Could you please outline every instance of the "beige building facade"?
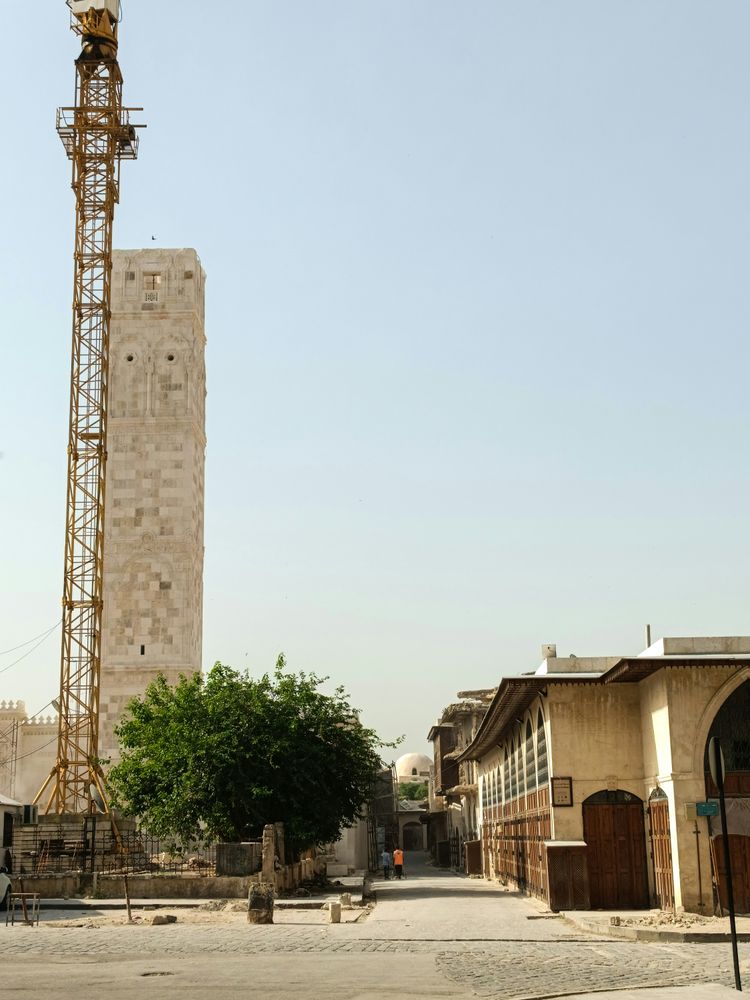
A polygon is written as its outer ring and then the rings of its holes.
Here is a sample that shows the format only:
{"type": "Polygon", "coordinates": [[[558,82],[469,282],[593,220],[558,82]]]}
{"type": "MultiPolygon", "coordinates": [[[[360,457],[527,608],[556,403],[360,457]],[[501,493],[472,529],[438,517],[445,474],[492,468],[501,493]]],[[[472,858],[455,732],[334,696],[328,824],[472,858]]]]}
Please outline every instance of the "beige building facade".
{"type": "Polygon", "coordinates": [[[426,737],[433,745],[434,764],[431,773],[429,808],[429,846],[436,863],[472,874],[480,873],[479,831],[480,827],[477,770],[476,761],[469,759],[459,761],[467,747],[471,744],[495,693],[494,688],[458,692],[459,701],[447,706],[426,737]]]}
{"type": "MultiPolygon", "coordinates": [[[[172,683],[202,669],[203,554],[205,435],[205,275],[195,249],[149,249],[113,252],[107,471],[105,508],[104,591],[99,744],[102,758],[117,759],[117,742],[113,731],[131,697],[141,694],[160,672],[172,683]]],[[[0,793],[24,803],[30,803],[55,762],[57,738],[56,717],[29,718],[23,701],[0,701],[0,765],[13,751],[15,766],[0,766],[0,793]]]]}
{"type": "MultiPolygon", "coordinates": [[[[502,879],[545,899],[553,909],[664,907],[713,914],[725,901],[723,853],[718,820],[698,813],[710,810],[717,794],[707,773],[706,746],[711,735],[720,736],[728,767],[727,787],[731,800],[729,831],[734,871],[750,873],[750,824],[745,823],[750,801],[750,637],[664,638],[636,657],[557,657],[552,650],[535,673],[503,680],[478,732],[460,759],[477,764],[483,872],[487,877],[502,879]]],[[[742,912],[750,912],[750,877],[743,875],[736,892],[742,912]]]]}

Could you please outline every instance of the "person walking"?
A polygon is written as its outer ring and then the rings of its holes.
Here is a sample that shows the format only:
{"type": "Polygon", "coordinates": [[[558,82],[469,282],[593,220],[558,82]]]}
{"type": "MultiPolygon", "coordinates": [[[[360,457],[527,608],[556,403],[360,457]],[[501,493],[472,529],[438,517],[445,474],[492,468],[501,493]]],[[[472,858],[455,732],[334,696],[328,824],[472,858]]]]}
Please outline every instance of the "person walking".
{"type": "Polygon", "coordinates": [[[391,855],[388,850],[383,850],[381,857],[381,862],[383,870],[384,879],[389,880],[390,878],[390,871],[392,863],[391,855]]]}
{"type": "Polygon", "coordinates": [[[400,848],[396,848],[393,853],[393,857],[395,877],[400,880],[403,874],[403,861],[404,857],[403,852],[400,848]]]}

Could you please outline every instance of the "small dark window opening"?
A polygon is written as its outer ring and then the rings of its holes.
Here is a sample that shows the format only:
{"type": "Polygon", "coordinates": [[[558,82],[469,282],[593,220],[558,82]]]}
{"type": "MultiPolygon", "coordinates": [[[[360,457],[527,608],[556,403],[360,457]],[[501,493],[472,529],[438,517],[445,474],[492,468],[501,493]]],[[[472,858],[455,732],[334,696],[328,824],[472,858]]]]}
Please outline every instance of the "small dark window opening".
{"type": "Polygon", "coordinates": [[[134,360],[134,356],[132,353],[128,353],[130,354],[126,355],[126,359],[128,362],[132,362],[134,360]]]}
{"type": "Polygon", "coordinates": [[[141,644],[140,647],[140,655],[145,655],[145,645],[141,644]]]}
{"type": "Polygon", "coordinates": [[[411,774],[413,775],[411,776],[417,776],[418,774],[417,768],[412,768],[411,774]]]}
{"type": "Polygon", "coordinates": [[[175,356],[173,353],[169,353],[167,356],[167,360],[171,362],[175,360],[175,356]]]}

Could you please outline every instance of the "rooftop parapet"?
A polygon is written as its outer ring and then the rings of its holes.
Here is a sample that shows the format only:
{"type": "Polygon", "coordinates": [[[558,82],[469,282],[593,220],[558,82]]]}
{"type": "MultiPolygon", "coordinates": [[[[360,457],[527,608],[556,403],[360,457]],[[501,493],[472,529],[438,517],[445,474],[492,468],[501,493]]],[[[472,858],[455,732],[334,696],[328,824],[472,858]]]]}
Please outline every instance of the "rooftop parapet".
{"type": "Polygon", "coordinates": [[[750,655],[750,636],[715,636],[713,637],[665,637],[658,640],[638,655],[639,657],[678,656],[745,656],[750,655]]]}

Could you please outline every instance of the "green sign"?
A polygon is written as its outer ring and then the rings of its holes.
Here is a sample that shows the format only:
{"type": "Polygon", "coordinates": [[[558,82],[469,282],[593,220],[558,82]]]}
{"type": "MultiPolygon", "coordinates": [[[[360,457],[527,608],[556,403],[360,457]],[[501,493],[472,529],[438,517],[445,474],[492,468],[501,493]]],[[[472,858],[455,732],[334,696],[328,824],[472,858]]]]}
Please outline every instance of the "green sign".
{"type": "Polygon", "coordinates": [[[718,802],[713,801],[697,802],[696,805],[696,812],[698,816],[717,816],[719,812],[719,806],[718,802]]]}

